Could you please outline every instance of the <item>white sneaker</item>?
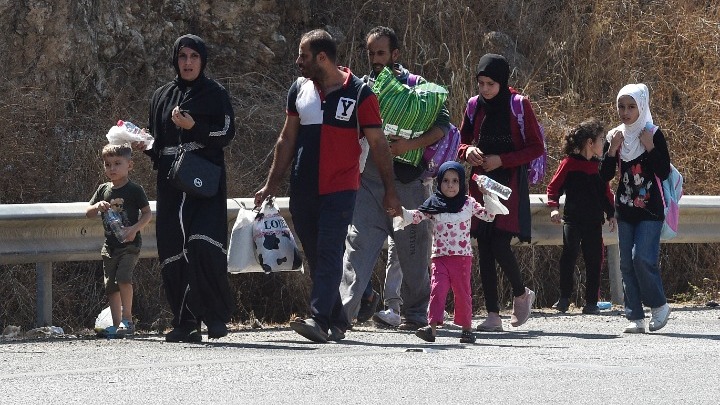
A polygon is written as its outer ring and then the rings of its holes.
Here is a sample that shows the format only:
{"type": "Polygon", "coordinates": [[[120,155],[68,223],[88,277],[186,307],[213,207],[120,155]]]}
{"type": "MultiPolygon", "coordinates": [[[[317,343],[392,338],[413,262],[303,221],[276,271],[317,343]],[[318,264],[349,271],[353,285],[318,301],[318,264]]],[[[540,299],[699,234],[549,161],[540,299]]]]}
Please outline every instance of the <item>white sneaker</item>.
{"type": "Polygon", "coordinates": [[[372,319],[378,323],[390,326],[395,327],[399,326],[401,322],[401,318],[400,314],[395,312],[392,308],[386,310],[380,311],[374,314],[372,319]]]}
{"type": "Polygon", "coordinates": [[[664,327],[668,320],[670,312],[670,308],[667,303],[662,306],[655,308],[651,308],[651,319],[649,323],[649,331],[656,331],[664,327]]]}
{"type": "Polygon", "coordinates": [[[645,324],[644,319],[639,319],[637,320],[631,320],[629,324],[625,327],[624,332],[625,333],[645,333],[645,324]]]}
{"type": "Polygon", "coordinates": [[[513,301],[513,311],[511,315],[511,326],[518,327],[525,323],[529,319],[535,298],[535,292],[526,287],[525,290],[525,294],[519,297],[515,297],[513,301]]]}

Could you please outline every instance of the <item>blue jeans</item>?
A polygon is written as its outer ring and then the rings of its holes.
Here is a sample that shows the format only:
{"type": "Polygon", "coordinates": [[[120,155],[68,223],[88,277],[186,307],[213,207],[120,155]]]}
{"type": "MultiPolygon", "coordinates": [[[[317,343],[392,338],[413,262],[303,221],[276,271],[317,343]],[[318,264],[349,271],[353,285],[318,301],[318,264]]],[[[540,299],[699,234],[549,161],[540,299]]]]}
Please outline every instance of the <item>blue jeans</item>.
{"type": "Polygon", "coordinates": [[[622,275],[624,288],[625,314],[628,320],[644,319],[643,303],[651,308],[659,307],[667,303],[660,274],[659,265],[660,235],[663,221],[644,221],[634,224],[618,220],[618,228],[620,259],[620,267],[622,275]]]}
{"type": "Polygon", "coordinates": [[[342,303],[339,288],[343,272],[343,256],[348,227],[352,219],[356,195],[356,191],[344,191],[318,196],[303,190],[296,193],[291,191],[289,208],[292,215],[293,223],[308,263],[311,277],[313,283],[310,300],[311,317],[326,333],[330,327],[334,326],[345,332],[349,325],[342,303]]]}

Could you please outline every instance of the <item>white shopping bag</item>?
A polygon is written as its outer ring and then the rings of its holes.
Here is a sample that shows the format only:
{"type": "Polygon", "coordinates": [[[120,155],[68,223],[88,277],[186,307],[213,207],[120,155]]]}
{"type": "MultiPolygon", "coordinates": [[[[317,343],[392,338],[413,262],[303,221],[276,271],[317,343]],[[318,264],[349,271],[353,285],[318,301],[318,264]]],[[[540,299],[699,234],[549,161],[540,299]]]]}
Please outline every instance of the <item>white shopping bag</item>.
{"type": "Polygon", "coordinates": [[[253,237],[253,227],[257,212],[241,207],[232,230],[230,240],[228,252],[228,273],[264,272],[264,271],[255,258],[255,243],[253,237]]]}
{"type": "Polygon", "coordinates": [[[271,197],[265,201],[259,214],[254,222],[253,233],[253,238],[255,242],[255,256],[259,264],[266,273],[281,271],[303,271],[302,258],[294,238],[286,222],[271,197]]]}

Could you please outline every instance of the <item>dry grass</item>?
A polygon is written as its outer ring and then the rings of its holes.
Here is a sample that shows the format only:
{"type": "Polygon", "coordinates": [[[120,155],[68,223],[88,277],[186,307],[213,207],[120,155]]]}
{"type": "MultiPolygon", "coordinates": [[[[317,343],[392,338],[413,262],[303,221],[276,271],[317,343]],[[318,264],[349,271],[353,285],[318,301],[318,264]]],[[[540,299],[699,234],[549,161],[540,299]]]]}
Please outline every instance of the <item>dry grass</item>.
{"type": "MultiPolygon", "coordinates": [[[[478,58],[487,51],[506,54],[514,68],[510,84],[529,95],[546,130],[551,160],[550,173],[561,156],[561,139],[571,126],[593,115],[604,120],[609,128],[617,122],[613,108],[617,89],[630,82],[644,81],[651,90],[653,117],[667,135],[673,161],[685,176],[686,194],[720,195],[720,102],[720,51],[720,5],[708,0],[601,0],[590,2],[473,0],[352,0],[341,2],[326,0],[303,0],[303,12],[283,10],[281,28],[290,48],[283,60],[265,70],[239,71],[237,66],[254,66],[223,57],[210,60],[211,74],[230,90],[236,111],[237,137],[227,151],[230,196],[249,196],[262,184],[272,158],[272,146],[282,125],[286,91],[296,73],[293,64],[299,34],[314,27],[326,27],[341,40],[339,60],[360,75],[368,71],[363,45],[365,33],[374,25],[389,25],[400,34],[403,63],[412,70],[451,89],[449,106],[454,122],[459,122],[466,99],[475,93],[473,74],[478,58]]],[[[87,201],[102,177],[98,156],[107,129],[120,117],[144,125],[147,115],[147,102],[154,87],[171,77],[169,68],[153,78],[114,70],[100,96],[82,77],[72,84],[72,93],[49,97],[46,89],[7,79],[0,100],[0,128],[5,152],[0,157],[0,203],[87,201]]],[[[295,274],[230,276],[238,298],[237,322],[256,317],[265,321],[283,321],[291,314],[307,311],[308,277],[295,274]]],[[[100,262],[56,265],[54,313],[59,324],[76,328],[88,327],[103,304],[100,262]]],[[[717,284],[720,252],[717,245],[665,245],[662,249],[662,264],[667,293],[682,295],[717,284]]],[[[34,318],[34,271],[32,266],[2,266],[0,326],[13,323],[28,326],[34,318]]],[[[518,256],[529,284],[538,292],[538,305],[547,306],[556,298],[558,247],[517,247],[518,256]]],[[[142,326],[167,317],[155,261],[143,261],[139,269],[135,308],[142,326]]],[[[133,178],[145,186],[150,198],[155,198],[154,175],[146,158],[138,156],[133,178]]],[[[164,53],[147,62],[150,67],[164,66],[164,53]]],[[[582,260],[578,261],[578,293],[582,292],[582,260]]],[[[214,31],[209,22],[197,18],[200,30],[214,31]]],[[[501,284],[503,302],[509,302],[509,286],[501,284]]],[[[222,52],[238,44],[216,44],[222,52]]],[[[379,262],[375,282],[379,286],[382,279],[379,262]]],[[[477,284],[476,309],[483,302],[477,284]]],[[[544,193],[543,184],[531,191],[544,193]]],[[[607,272],[602,287],[607,294],[607,272]]]]}

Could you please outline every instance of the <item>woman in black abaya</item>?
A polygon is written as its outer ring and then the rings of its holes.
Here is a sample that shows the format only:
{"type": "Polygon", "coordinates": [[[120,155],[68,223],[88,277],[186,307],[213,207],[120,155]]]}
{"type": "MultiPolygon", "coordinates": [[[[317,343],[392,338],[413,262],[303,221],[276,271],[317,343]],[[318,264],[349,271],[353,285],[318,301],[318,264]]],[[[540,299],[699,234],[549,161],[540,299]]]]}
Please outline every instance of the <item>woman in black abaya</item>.
{"type": "Polygon", "coordinates": [[[157,202],[156,233],[161,272],[167,299],[173,314],[173,330],[165,336],[168,342],[201,342],[200,322],[204,321],[208,328],[208,338],[219,338],[227,335],[227,327],[234,304],[227,277],[227,205],[226,178],[223,147],[227,146],[235,134],[233,111],[227,91],[218,83],[204,75],[207,58],[207,49],[202,39],[194,35],[183,35],[176,40],[173,49],[173,66],[177,74],[175,79],[156,90],[151,101],[149,128],[155,139],[153,149],[145,152],[152,158],[157,174],[157,202]],[[222,171],[219,189],[216,195],[210,198],[193,197],[177,189],[168,181],[167,176],[179,145],[221,166],[222,171]]]}

